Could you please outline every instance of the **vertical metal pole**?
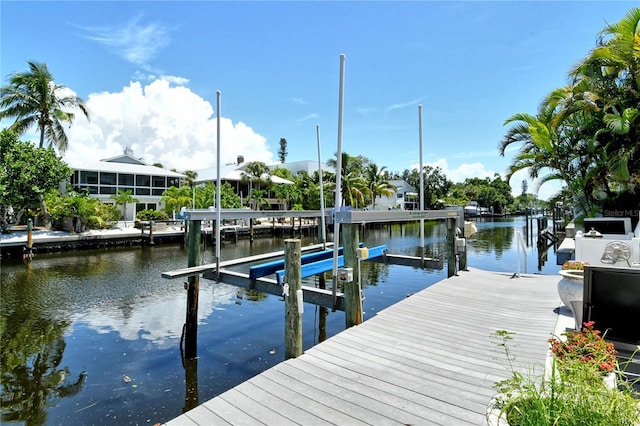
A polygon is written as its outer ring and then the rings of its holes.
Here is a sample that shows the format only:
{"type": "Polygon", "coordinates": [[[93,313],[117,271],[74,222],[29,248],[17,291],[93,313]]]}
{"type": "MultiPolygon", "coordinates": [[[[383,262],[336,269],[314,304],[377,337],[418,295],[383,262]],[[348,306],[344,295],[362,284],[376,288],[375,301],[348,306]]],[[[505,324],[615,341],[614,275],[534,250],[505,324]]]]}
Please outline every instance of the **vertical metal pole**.
{"type": "Polygon", "coordinates": [[[339,92],[338,124],[337,147],[336,183],[334,208],[335,212],[334,225],[333,269],[333,287],[332,291],[333,301],[333,310],[336,311],[337,292],[337,279],[338,257],[338,252],[340,239],[339,237],[340,225],[337,219],[337,214],[340,210],[342,198],[341,194],[342,166],[342,132],[344,85],[345,54],[340,54],[340,69],[339,92]]]}
{"type": "Polygon", "coordinates": [[[303,305],[301,277],[301,239],[286,239],[285,242],[285,306],[285,359],[299,357],[302,353],[302,323],[303,305]]]}
{"type": "Polygon", "coordinates": [[[220,279],[219,278],[220,249],[221,245],[221,172],[221,136],[220,123],[221,115],[220,111],[221,107],[221,93],[218,89],[217,93],[216,91],[217,97],[216,115],[217,119],[217,172],[216,195],[216,245],[215,249],[216,267],[216,280],[220,279]]]}
{"type": "MultiPolygon", "coordinates": [[[[424,192],[424,180],[423,161],[423,157],[422,114],[422,105],[420,104],[418,105],[419,127],[419,154],[420,158],[419,165],[420,169],[419,170],[420,194],[420,210],[424,211],[425,207],[424,192]]],[[[420,244],[421,266],[424,267],[424,247],[424,219],[420,218],[420,244]]]]}
{"type": "MultiPolygon", "coordinates": [[[[198,305],[199,283],[199,275],[188,276],[187,303],[187,307],[185,329],[185,358],[189,359],[197,357],[197,327],[198,305]]],[[[201,222],[198,220],[189,220],[189,227],[188,252],[188,267],[196,266],[200,264],[200,250],[201,222]]]]}
{"type": "Polygon", "coordinates": [[[326,249],[326,235],[325,212],[325,206],[323,190],[323,172],[321,160],[320,128],[320,126],[316,125],[318,155],[319,182],[321,217],[321,242],[323,245],[323,249],[326,249]]]}

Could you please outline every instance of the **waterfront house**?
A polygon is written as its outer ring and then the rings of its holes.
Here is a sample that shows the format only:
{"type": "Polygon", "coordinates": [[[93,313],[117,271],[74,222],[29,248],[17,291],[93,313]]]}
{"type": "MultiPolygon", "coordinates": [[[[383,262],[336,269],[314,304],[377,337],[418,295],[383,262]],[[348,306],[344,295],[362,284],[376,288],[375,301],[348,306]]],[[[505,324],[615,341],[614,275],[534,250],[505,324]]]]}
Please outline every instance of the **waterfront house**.
{"type": "Polygon", "coordinates": [[[405,181],[401,179],[394,179],[389,180],[389,184],[395,187],[395,194],[388,196],[378,196],[375,201],[375,210],[391,210],[395,209],[408,210],[418,210],[420,206],[419,201],[419,195],[416,189],[405,181]]]}
{"type": "Polygon", "coordinates": [[[142,210],[160,210],[164,207],[161,198],[163,192],[172,186],[179,187],[181,180],[187,178],[183,174],[147,164],[139,158],[134,157],[132,150],[128,146],[121,155],[98,161],[82,161],[69,164],[73,171],[70,181],[73,188],[78,191],[87,191],[90,196],[100,199],[103,203],[116,204],[111,197],[120,190],[129,190],[133,196],[140,201],[136,204],[128,205],[123,219],[128,220],[134,220],[136,213],[142,210]]]}
{"type": "MultiPolygon", "coordinates": [[[[229,183],[241,198],[243,206],[248,205],[248,198],[250,187],[255,188],[255,182],[251,182],[245,171],[246,167],[253,162],[245,161],[244,156],[238,156],[236,164],[221,165],[220,174],[221,183],[229,183]]],[[[272,165],[266,165],[271,170],[278,168],[283,168],[288,170],[293,174],[304,172],[311,174],[318,170],[318,163],[311,161],[300,161],[289,163],[279,163],[272,165]]],[[[210,168],[197,171],[198,175],[196,179],[196,184],[201,184],[207,182],[211,182],[215,184],[217,180],[217,167],[210,168]]],[[[271,184],[294,184],[291,181],[266,173],[261,176],[260,189],[268,189],[271,184]]],[[[275,199],[268,191],[265,200],[269,203],[269,207],[262,208],[266,210],[286,210],[291,208],[287,200],[275,199]]],[[[323,170],[326,170],[326,165],[323,164],[323,170]]]]}

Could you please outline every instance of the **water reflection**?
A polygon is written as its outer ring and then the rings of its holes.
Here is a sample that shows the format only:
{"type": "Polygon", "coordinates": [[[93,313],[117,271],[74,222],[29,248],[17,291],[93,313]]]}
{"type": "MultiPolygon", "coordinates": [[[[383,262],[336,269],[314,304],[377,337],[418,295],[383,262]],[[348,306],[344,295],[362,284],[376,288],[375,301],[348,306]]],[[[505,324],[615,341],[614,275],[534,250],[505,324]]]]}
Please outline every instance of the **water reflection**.
{"type": "MultiPolygon", "coordinates": [[[[70,322],[50,317],[38,309],[46,302],[42,300],[46,293],[31,291],[19,281],[7,282],[2,281],[3,306],[7,302],[4,298],[5,293],[13,295],[11,303],[14,307],[10,315],[2,315],[0,322],[0,332],[2,343],[0,351],[2,386],[2,413],[1,418],[3,422],[23,422],[27,424],[45,424],[47,417],[47,409],[59,399],[73,396],[80,392],[85,382],[86,372],[73,373],[68,366],[60,366],[66,346],[64,336],[70,326],[70,322]]],[[[22,277],[28,280],[33,274],[31,267],[27,266],[22,277]]]]}

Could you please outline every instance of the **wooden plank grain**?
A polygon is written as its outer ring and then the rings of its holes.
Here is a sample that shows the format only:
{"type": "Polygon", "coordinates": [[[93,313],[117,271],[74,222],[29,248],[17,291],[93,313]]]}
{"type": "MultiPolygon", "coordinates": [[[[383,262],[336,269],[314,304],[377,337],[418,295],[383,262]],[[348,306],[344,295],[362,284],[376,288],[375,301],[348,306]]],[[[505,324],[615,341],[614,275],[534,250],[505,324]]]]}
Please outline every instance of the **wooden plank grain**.
{"type": "Polygon", "coordinates": [[[516,355],[515,367],[524,373],[533,365],[541,368],[547,356],[547,340],[557,327],[559,299],[556,290],[556,277],[542,276],[510,279],[510,275],[472,269],[457,276],[442,281],[383,310],[360,325],[348,329],[309,349],[300,357],[285,361],[195,409],[202,417],[193,410],[186,414],[204,425],[208,417],[233,424],[283,424],[459,425],[484,424],[487,405],[495,392],[494,383],[510,375],[493,333],[500,329],[516,332],[510,350],[516,355]]]}

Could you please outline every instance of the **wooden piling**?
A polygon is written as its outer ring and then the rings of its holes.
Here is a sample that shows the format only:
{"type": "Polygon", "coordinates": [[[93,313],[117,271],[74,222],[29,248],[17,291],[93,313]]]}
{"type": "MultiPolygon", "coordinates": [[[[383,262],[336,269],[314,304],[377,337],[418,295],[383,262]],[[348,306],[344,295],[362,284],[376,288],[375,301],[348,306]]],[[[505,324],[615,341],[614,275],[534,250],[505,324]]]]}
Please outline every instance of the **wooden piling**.
{"type": "Polygon", "coordinates": [[[154,245],[154,240],[153,231],[154,223],[155,222],[151,221],[149,223],[149,245],[154,245]]]}
{"type": "Polygon", "coordinates": [[[302,355],[302,314],[303,310],[302,299],[301,260],[301,239],[287,239],[284,241],[285,247],[284,259],[285,265],[285,286],[289,286],[285,295],[285,359],[294,358],[302,355]]]}
{"type": "Polygon", "coordinates": [[[448,278],[454,276],[456,271],[456,254],[455,249],[456,227],[456,218],[446,218],[447,224],[447,240],[448,260],[447,264],[448,268],[448,278]]]}
{"type": "MultiPolygon", "coordinates": [[[[185,358],[190,359],[197,357],[197,320],[198,312],[199,274],[188,276],[187,301],[187,306],[185,328],[185,358]]],[[[198,220],[191,220],[188,227],[189,231],[188,242],[188,267],[198,266],[200,263],[200,242],[201,222],[198,220]]]]}
{"type": "Polygon", "coordinates": [[[362,323],[362,302],[361,289],[358,275],[359,261],[357,257],[357,249],[359,245],[359,224],[343,224],[343,237],[344,267],[353,267],[353,280],[344,283],[345,306],[345,322],[346,328],[362,323]]]}
{"type": "MultiPolygon", "coordinates": [[[[326,328],[326,319],[328,315],[328,309],[319,305],[318,314],[318,343],[325,341],[327,337],[326,328]]],[[[326,274],[323,272],[319,274],[319,289],[326,289],[326,274]]]]}
{"type": "Polygon", "coordinates": [[[24,254],[23,257],[27,259],[32,259],[33,255],[33,222],[31,218],[30,217],[27,221],[27,241],[24,254]]]}

